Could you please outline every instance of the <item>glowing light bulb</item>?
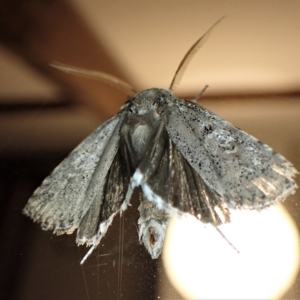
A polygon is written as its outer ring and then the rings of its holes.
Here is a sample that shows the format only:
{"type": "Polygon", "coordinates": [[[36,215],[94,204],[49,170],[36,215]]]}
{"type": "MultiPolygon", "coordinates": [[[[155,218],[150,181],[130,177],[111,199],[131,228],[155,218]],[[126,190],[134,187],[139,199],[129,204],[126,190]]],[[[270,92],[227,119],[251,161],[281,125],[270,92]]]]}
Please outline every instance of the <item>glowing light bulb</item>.
{"type": "Polygon", "coordinates": [[[168,230],[163,255],[166,269],[169,279],[182,296],[187,299],[272,299],[281,297],[289,288],[297,275],[299,267],[299,236],[295,225],[289,214],[279,205],[260,212],[243,210],[231,212],[231,223],[219,226],[219,228],[230,242],[238,249],[239,253],[221,236],[213,226],[202,224],[192,217],[181,217],[173,218],[168,230]]]}

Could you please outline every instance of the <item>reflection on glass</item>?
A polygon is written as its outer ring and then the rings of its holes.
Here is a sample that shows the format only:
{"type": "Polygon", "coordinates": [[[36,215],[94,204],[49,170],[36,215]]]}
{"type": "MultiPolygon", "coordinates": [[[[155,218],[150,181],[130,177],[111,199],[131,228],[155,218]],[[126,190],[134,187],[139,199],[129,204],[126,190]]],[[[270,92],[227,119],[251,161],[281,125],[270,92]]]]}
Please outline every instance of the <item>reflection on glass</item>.
{"type": "Polygon", "coordinates": [[[163,255],[166,263],[166,270],[170,280],[185,299],[272,299],[280,298],[289,288],[297,276],[299,265],[299,236],[295,224],[284,208],[279,205],[260,212],[252,211],[231,211],[232,222],[219,227],[229,241],[238,249],[239,253],[210,225],[204,225],[190,217],[174,218],[169,226],[163,255]]]}

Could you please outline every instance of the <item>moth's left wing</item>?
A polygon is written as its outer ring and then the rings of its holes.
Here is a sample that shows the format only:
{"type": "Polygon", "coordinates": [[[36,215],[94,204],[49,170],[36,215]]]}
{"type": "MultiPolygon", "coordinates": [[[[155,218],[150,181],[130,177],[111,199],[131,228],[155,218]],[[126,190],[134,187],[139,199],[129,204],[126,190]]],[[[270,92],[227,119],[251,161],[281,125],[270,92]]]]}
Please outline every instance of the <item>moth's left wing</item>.
{"type": "Polygon", "coordinates": [[[165,106],[162,117],[165,122],[168,134],[182,155],[200,176],[210,189],[222,196],[229,208],[261,209],[269,206],[278,201],[283,201],[286,197],[294,192],[297,186],[293,178],[297,172],[290,162],[267,146],[211,112],[197,105],[174,97],[172,102],[165,106]]]}
{"type": "MultiPolygon", "coordinates": [[[[85,228],[85,233],[80,235],[78,241],[83,243],[89,240],[86,236],[87,228],[82,225],[86,220],[93,212],[93,227],[99,220],[100,210],[103,200],[103,195],[109,187],[107,184],[113,179],[112,168],[115,172],[120,163],[119,158],[120,128],[127,113],[123,111],[113,117],[98,128],[75,149],[70,154],[43,182],[41,186],[35,191],[22,212],[31,218],[36,222],[41,223],[43,230],[53,230],[56,234],[71,233],[80,226],[81,229],[85,228]],[[97,206],[95,211],[92,210],[97,206]]],[[[116,176],[120,176],[119,172],[116,176]]]]}

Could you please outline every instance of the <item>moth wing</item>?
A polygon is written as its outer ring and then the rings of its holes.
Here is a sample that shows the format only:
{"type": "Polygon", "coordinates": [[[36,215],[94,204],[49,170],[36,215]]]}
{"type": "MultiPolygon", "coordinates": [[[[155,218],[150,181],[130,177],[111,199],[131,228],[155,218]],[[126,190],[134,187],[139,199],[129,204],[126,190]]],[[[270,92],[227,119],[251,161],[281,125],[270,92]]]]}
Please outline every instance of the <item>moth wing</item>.
{"type": "Polygon", "coordinates": [[[101,239],[105,234],[114,217],[120,210],[125,198],[129,185],[131,175],[130,173],[129,160],[127,156],[126,146],[121,145],[115,155],[105,179],[103,186],[100,193],[97,190],[97,194],[81,221],[78,228],[76,240],[78,244],[82,244],[93,245],[92,249],[94,249],[99,243],[101,239]]]}
{"type": "Polygon", "coordinates": [[[101,199],[101,196],[104,192],[106,177],[119,147],[120,136],[119,131],[125,116],[124,112],[114,116],[98,128],[71,152],[67,158],[58,166],[54,170],[43,182],[40,187],[36,189],[23,210],[23,213],[31,218],[36,222],[41,223],[43,230],[53,230],[56,234],[71,233],[79,226],[82,219],[91,206],[95,198],[101,199]]]}
{"type": "Polygon", "coordinates": [[[229,214],[224,199],[216,192],[209,187],[179,151],[170,138],[164,126],[161,126],[160,130],[156,136],[152,148],[148,150],[138,168],[133,176],[133,180],[141,187],[145,198],[154,203],[158,208],[171,214],[178,213],[188,213],[193,215],[204,222],[218,225],[229,221],[229,214]]]}
{"type": "Polygon", "coordinates": [[[269,206],[278,201],[282,201],[289,195],[295,192],[297,186],[293,178],[297,172],[290,162],[267,146],[248,134],[238,129],[228,122],[219,117],[208,110],[189,102],[174,98],[173,105],[166,106],[163,115],[168,133],[177,148],[193,168],[201,177],[207,186],[224,198],[229,208],[261,209],[269,206]]]}

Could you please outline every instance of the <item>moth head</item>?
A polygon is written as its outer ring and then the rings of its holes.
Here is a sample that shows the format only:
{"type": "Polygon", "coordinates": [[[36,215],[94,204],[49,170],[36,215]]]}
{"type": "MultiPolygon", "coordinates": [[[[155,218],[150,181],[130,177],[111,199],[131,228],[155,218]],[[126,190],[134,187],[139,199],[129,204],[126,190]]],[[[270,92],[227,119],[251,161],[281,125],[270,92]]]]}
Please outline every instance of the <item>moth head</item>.
{"type": "Polygon", "coordinates": [[[136,94],[131,98],[130,98],[128,102],[129,104],[129,111],[136,114],[142,115],[150,112],[154,110],[157,110],[158,107],[172,97],[171,93],[167,90],[155,88],[151,88],[153,89],[148,89],[136,94]]]}

